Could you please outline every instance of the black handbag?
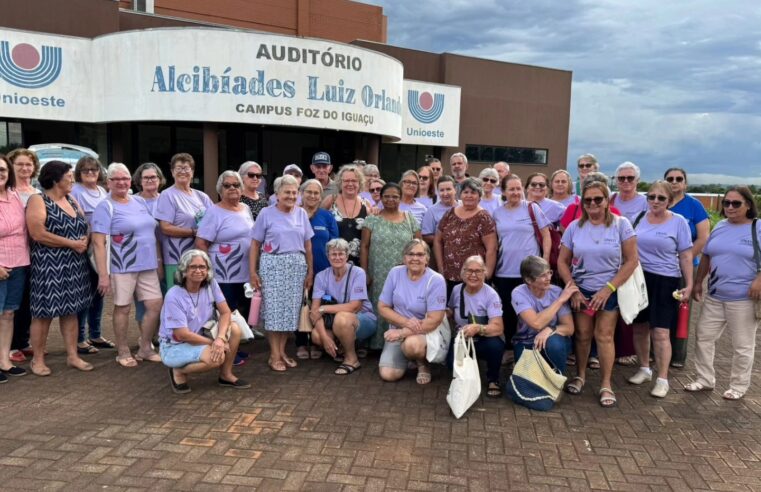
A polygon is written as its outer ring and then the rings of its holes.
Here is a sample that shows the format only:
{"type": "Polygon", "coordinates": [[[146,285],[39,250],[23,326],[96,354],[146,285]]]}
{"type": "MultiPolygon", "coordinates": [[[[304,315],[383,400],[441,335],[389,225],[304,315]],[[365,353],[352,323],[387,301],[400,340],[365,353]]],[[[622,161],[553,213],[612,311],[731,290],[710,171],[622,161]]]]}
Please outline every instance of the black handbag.
{"type": "MultiPolygon", "coordinates": [[[[326,330],[332,330],[335,314],[333,313],[322,313],[322,319],[326,330]]],[[[347,274],[345,289],[343,299],[343,303],[347,302],[351,271],[353,267],[353,264],[349,266],[347,274]]],[[[321,300],[321,306],[330,305],[334,305],[339,304],[337,300],[331,296],[324,296],[321,300]]]]}
{"type": "Polygon", "coordinates": [[[487,325],[489,321],[488,316],[478,316],[471,314],[465,314],[465,304],[464,295],[465,285],[463,282],[460,292],[459,314],[461,319],[468,320],[469,323],[474,324],[487,325]]]}

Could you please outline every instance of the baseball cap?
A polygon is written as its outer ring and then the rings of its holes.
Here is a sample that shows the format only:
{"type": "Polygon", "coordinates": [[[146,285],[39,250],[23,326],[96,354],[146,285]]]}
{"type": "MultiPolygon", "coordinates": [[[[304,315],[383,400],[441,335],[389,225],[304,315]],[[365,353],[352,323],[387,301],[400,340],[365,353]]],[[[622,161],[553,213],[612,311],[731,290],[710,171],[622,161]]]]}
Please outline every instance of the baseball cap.
{"type": "Polygon", "coordinates": [[[331,160],[330,155],[326,152],[321,152],[314,153],[312,160],[312,165],[331,165],[331,160]]]}
{"type": "Polygon", "coordinates": [[[283,172],[283,176],[289,173],[290,172],[296,172],[303,177],[303,173],[299,166],[296,166],[298,165],[291,163],[293,164],[288,164],[285,168],[283,172]]]}

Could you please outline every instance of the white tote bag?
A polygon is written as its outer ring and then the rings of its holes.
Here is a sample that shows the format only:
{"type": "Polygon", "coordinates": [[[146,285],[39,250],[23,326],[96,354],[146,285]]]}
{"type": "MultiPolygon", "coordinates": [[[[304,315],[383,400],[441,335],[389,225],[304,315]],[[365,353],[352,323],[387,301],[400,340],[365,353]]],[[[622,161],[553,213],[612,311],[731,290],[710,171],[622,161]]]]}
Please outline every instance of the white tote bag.
{"type": "Polygon", "coordinates": [[[451,340],[451,331],[447,317],[445,316],[441,324],[434,330],[426,334],[426,358],[428,362],[442,364],[445,362],[451,340]]]}
{"type": "Polygon", "coordinates": [[[634,271],[624,284],[617,289],[618,295],[618,304],[621,317],[626,324],[631,324],[639,313],[648,306],[648,297],[643,270],[639,262],[634,271]]]}
{"type": "Polygon", "coordinates": [[[460,331],[456,336],[453,349],[454,353],[453,378],[446,399],[455,417],[459,419],[472,405],[479,398],[481,391],[481,382],[474,344],[472,338],[465,338],[460,331]]]}

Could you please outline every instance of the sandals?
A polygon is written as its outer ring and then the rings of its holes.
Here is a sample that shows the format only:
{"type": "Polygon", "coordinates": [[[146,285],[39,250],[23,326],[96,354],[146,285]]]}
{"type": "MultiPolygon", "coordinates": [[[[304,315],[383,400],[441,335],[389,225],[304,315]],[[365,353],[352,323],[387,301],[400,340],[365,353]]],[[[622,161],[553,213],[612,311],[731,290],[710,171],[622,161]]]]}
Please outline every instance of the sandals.
{"type": "Polygon", "coordinates": [[[268,364],[271,370],[277,372],[285,372],[287,369],[285,362],[282,360],[278,360],[274,361],[269,359],[268,364]]]}
{"type": "Polygon", "coordinates": [[[579,395],[582,391],[585,384],[585,380],[583,378],[576,376],[569,381],[566,385],[564,389],[566,393],[573,395],[579,395]]]}
{"type": "Polygon", "coordinates": [[[360,363],[356,363],[358,365],[354,366],[347,364],[342,364],[338,366],[334,372],[334,374],[339,375],[349,375],[362,367],[360,363]]]}
{"type": "Polygon", "coordinates": [[[566,363],[567,366],[575,366],[576,364],[576,358],[574,354],[570,354],[567,358],[566,363]]]}
{"type": "Polygon", "coordinates": [[[615,362],[619,365],[628,367],[636,365],[638,363],[638,359],[636,355],[632,355],[628,356],[625,356],[617,358],[615,362]]]}
{"type": "Polygon", "coordinates": [[[361,359],[366,358],[367,358],[368,354],[368,350],[365,348],[358,348],[356,351],[357,357],[361,359]]]}
{"type": "Polygon", "coordinates": [[[312,360],[316,360],[321,358],[323,354],[322,350],[319,349],[313,346],[310,350],[309,352],[309,356],[312,360]]]}
{"type": "Polygon", "coordinates": [[[432,378],[430,368],[426,366],[418,366],[418,372],[416,378],[416,383],[420,385],[430,384],[432,378]]]}
{"type": "Polygon", "coordinates": [[[302,360],[306,360],[310,358],[310,353],[306,346],[299,346],[297,349],[296,356],[297,358],[302,360]]]}
{"type": "Polygon", "coordinates": [[[736,390],[731,389],[727,389],[723,394],[722,397],[727,400],[731,400],[733,401],[740,400],[744,395],[744,393],[742,393],[736,390]]]}
{"type": "Polygon", "coordinates": [[[617,402],[616,396],[612,389],[605,387],[601,387],[598,393],[599,397],[600,395],[599,403],[601,407],[606,408],[612,408],[616,406],[617,402]],[[603,396],[606,392],[609,396],[603,396]]]}
{"type": "Polygon", "coordinates": [[[89,339],[88,342],[91,346],[102,349],[113,349],[116,347],[115,343],[103,337],[96,339],[89,339]]]}
{"type": "Polygon", "coordinates": [[[715,388],[709,387],[701,383],[696,381],[692,381],[684,386],[684,390],[688,392],[692,392],[711,391],[715,388]]]}
{"type": "Polygon", "coordinates": [[[49,367],[32,359],[30,363],[30,368],[33,374],[40,377],[44,377],[49,376],[52,372],[49,367]]]}
{"type": "Polygon", "coordinates": [[[137,360],[131,354],[123,355],[123,356],[119,355],[115,357],[116,362],[121,366],[125,368],[132,368],[137,366],[138,364],[137,360]]]}
{"type": "Polygon", "coordinates": [[[134,359],[139,362],[145,361],[154,362],[162,362],[161,358],[159,354],[155,352],[151,352],[147,355],[141,355],[139,351],[138,353],[134,355],[134,359]]]}
{"type": "Polygon", "coordinates": [[[85,345],[77,345],[77,353],[83,355],[93,355],[98,353],[99,351],[96,347],[88,343],[83,344],[85,345]]]}
{"type": "Polygon", "coordinates": [[[502,388],[500,387],[498,383],[494,382],[489,382],[487,388],[486,395],[491,398],[498,398],[502,396],[503,392],[502,388]]]}
{"type": "Polygon", "coordinates": [[[595,369],[600,369],[600,362],[598,357],[591,356],[590,358],[589,356],[587,367],[590,369],[597,370],[595,369]]]}
{"type": "Polygon", "coordinates": [[[68,366],[81,371],[86,372],[92,371],[95,367],[93,365],[80,359],[79,358],[79,363],[72,363],[67,361],[67,366],[68,366]]]}
{"type": "Polygon", "coordinates": [[[297,362],[293,359],[287,356],[283,356],[283,361],[288,368],[294,368],[298,366],[297,362]]]}

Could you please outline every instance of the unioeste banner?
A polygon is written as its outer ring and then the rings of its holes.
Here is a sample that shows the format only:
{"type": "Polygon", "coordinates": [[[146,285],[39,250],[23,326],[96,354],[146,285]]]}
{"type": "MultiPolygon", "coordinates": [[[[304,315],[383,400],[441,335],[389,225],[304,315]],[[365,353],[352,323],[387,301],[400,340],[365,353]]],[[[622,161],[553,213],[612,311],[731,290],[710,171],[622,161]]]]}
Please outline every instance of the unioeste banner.
{"type": "Polygon", "coordinates": [[[402,111],[403,129],[401,139],[395,143],[455,147],[459,146],[460,105],[461,87],[447,85],[404,79],[404,100],[402,111]]]}
{"type": "Polygon", "coordinates": [[[395,141],[402,136],[402,115],[406,104],[401,62],[380,53],[339,43],[277,35],[204,28],[167,28],[109,34],[92,40],[0,28],[0,114],[8,117],[87,122],[140,121],[209,121],[266,124],[334,129],[379,134],[395,141]]]}

